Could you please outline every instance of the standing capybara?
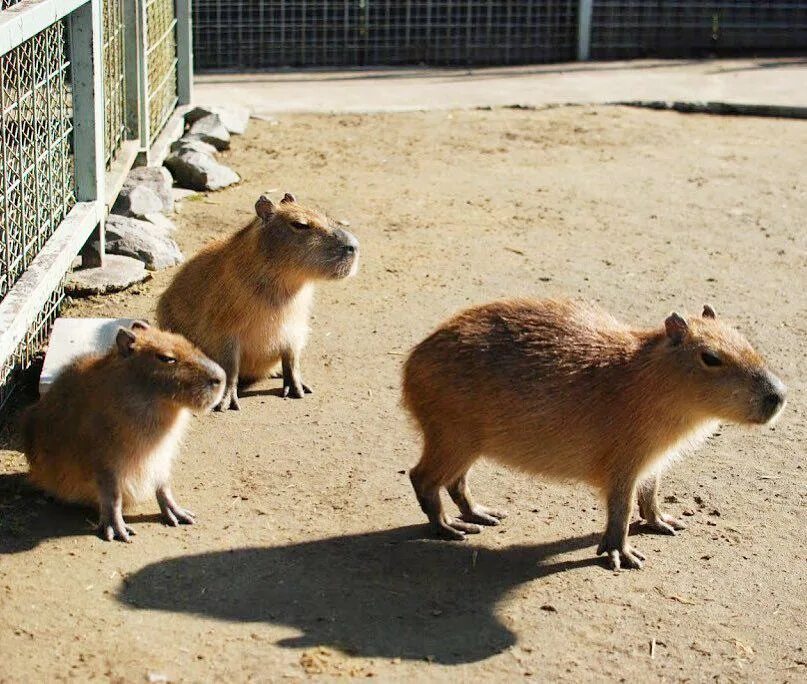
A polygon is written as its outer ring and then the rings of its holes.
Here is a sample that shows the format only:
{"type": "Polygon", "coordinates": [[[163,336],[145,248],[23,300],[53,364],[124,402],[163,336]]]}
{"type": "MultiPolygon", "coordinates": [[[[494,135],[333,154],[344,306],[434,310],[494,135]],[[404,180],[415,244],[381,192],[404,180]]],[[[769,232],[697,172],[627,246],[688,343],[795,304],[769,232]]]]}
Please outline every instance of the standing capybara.
{"type": "Polygon", "coordinates": [[[311,391],[303,381],[300,369],[300,357],[308,335],[314,281],[339,279],[354,275],[358,267],[358,242],[350,232],[333,226],[324,214],[300,205],[291,194],[286,194],[278,205],[261,195],[255,206],[257,217],[230,238],[208,245],[184,265],[159,300],[157,316],[161,327],[184,335],[224,368],[227,378],[227,387],[219,409],[238,409],[238,379],[249,381],[260,379],[282,364],[283,396],[298,398],[311,391]]]}
{"type": "Polygon", "coordinates": [[[637,491],[641,516],[651,528],[671,535],[684,525],[660,510],[657,494],[660,472],[671,456],[708,435],[719,420],[745,424],[766,424],[775,418],[785,403],[785,388],[741,334],[717,319],[712,308],[705,306],[701,317],[688,320],[673,312],[659,328],[645,330],[628,327],[597,307],[572,301],[518,300],[497,302],[469,309],[449,320],[413,349],[404,367],[403,400],[424,434],[423,458],[409,473],[420,504],[436,531],[453,540],[480,531],[479,525],[495,525],[505,515],[475,503],[467,485],[468,470],[480,454],[537,474],[586,482],[602,491],[607,500],[607,526],[597,553],[607,553],[611,567],[640,568],[645,556],[627,543],[628,525],[637,491]],[[444,486],[462,513],[458,521],[446,516],[439,495],[444,486]]]}
{"type": "Polygon", "coordinates": [[[142,322],[135,322],[130,329],[120,328],[115,345],[107,354],[82,356],[61,372],[48,393],[24,415],[22,427],[25,454],[30,466],[29,478],[34,485],[62,501],[99,506],[99,535],[106,540],[117,539],[128,542],[133,531],[124,521],[122,509],[155,494],[164,519],[168,524],[193,523],[193,514],[179,506],[173,498],[170,481],[172,467],[192,411],[207,411],[220,401],[225,385],[224,371],[181,336],[155,329],[142,322]]]}

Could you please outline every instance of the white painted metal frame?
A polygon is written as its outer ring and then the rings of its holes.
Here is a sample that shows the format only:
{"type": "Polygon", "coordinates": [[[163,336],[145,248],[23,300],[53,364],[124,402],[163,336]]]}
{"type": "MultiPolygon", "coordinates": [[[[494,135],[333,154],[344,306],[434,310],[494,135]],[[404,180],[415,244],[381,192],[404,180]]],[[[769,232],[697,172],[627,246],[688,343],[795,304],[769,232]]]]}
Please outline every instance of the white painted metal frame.
{"type": "MultiPolygon", "coordinates": [[[[125,76],[127,84],[127,124],[137,139],[125,144],[109,172],[105,168],[103,115],[102,16],[101,0],[24,0],[0,12],[0,57],[60,20],[65,20],[69,34],[73,115],[75,194],[77,202],[24,273],[0,302],[0,359],[10,358],[25,339],[29,330],[94,230],[100,243],[100,255],[104,253],[103,221],[120,188],[121,183],[138,156],[148,161],[149,140],[148,89],[146,55],[145,0],[125,0],[125,76]]],[[[180,105],[190,104],[192,95],[192,53],[190,0],[175,0],[177,41],[178,97],[180,105]]]]}
{"type": "Polygon", "coordinates": [[[0,359],[13,355],[83,245],[96,226],[103,246],[105,163],[103,145],[103,89],[101,55],[101,0],[25,0],[0,13],[0,56],[5,54],[60,20],[66,20],[69,35],[74,128],[74,164],[77,202],[18,281],[0,302],[0,359]]]}

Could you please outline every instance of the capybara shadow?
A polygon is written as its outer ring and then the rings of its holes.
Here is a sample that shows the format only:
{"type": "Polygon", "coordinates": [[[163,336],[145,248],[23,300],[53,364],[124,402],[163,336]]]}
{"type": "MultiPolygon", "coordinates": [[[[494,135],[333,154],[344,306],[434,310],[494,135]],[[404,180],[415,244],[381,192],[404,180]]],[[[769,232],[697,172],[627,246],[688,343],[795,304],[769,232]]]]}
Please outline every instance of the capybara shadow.
{"type": "MultiPolygon", "coordinates": [[[[25,552],[36,548],[41,542],[51,539],[85,535],[94,537],[97,533],[98,511],[94,507],[63,504],[33,487],[29,482],[25,473],[0,474],[0,555],[25,552]]],[[[132,524],[163,522],[160,514],[129,514],[126,519],[132,524]]]]}
{"type": "Polygon", "coordinates": [[[554,542],[493,550],[462,543],[449,543],[421,539],[425,529],[419,526],[326,539],[278,547],[246,548],[174,558],[149,565],[131,575],[117,598],[136,608],[186,613],[235,622],[263,622],[294,627],[302,635],[280,641],[279,645],[291,648],[325,645],[365,657],[397,657],[414,660],[427,658],[445,664],[481,661],[514,645],[517,637],[496,616],[496,604],[515,587],[551,574],[597,564],[597,558],[557,560],[559,555],[592,546],[597,540],[593,534],[554,542]]]}

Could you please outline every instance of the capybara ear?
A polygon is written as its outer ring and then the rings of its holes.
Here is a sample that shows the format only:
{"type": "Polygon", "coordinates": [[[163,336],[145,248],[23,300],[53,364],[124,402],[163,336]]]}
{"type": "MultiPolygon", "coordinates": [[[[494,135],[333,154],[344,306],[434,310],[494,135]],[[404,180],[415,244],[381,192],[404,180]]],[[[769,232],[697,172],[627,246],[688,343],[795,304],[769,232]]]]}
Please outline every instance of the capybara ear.
{"type": "Polygon", "coordinates": [[[703,318],[714,319],[716,318],[716,313],[713,308],[709,304],[705,304],[703,308],[702,316],[703,318]]]}
{"type": "Polygon", "coordinates": [[[285,193],[284,197],[282,198],[281,203],[295,203],[296,199],[293,194],[289,193],[285,193]]]}
{"type": "Polygon", "coordinates": [[[680,343],[688,333],[689,328],[686,319],[674,312],[669,315],[665,321],[665,327],[667,336],[676,344],[680,343]]]}
{"type": "Polygon", "coordinates": [[[263,219],[269,219],[274,214],[275,206],[271,200],[264,195],[261,195],[255,205],[256,214],[263,219]]]}
{"type": "Polygon", "coordinates": [[[138,320],[134,320],[131,325],[131,330],[148,330],[150,327],[149,323],[144,320],[140,319],[138,320]]]}
{"type": "Polygon", "coordinates": [[[120,328],[116,336],[116,344],[120,355],[126,357],[131,355],[136,338],[135,334],[131,330],[124,328],[120,328]]]}

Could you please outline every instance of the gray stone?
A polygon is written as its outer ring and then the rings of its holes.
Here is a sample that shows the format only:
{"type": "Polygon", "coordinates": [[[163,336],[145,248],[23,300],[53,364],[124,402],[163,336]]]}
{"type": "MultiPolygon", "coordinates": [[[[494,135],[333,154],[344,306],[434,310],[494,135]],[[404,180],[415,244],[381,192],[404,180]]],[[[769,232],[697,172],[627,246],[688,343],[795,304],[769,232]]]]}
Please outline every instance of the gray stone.
{"type": "Polygon", "coordinates": [[[172,173],[178,185],[195,190],[217,190],[239,182],[240,178],[232,169],[217,162],[212,156],[192,151],[184,151],[173,153],[165,160],[165,164],[172,173]]]}
{"type": "Polygon", "coordinates": [[[164,228],[149,222],[117,215],[111,215],[107,218],[106,227],[106,253],[111,254],[122,255],[138,259],[143,262],[148,270],[157,270],[174,266],[182,261],[183,257],[176,243],[170,236],[170,232],[164,228]]]}
{"type": "Polygon", "coordinates": [[[148,222],[162,229],[166,235],[172,233],[176,230],[176,226],[172,220],[160,213],[151,213],[143,215],[143,220],[148,222]]]}
{"type": "Polygon", "coordinates": [[[221,121],[230,133],[237,134],[243,134],[246,130],[250,116],[249,110],[245,107],[229,106],[202,105],[192,109],[185,114],[185,120],[188,125],[192,125],[200,119],[210,114],[214,114],[218,115],[221,121]]]}
{"type": "Polygon", "coordinates": [[[82,269],[74,271],[67,276],[65,287],[67,294],[78,297],[110,293],[123,290],[135,284],[148,280],[152,277],[141,261],[123,256],[109,254],[105,255],[105,265],[101,267],[82,269]]]}
{"type": "Polygon", "coordinates": [[[112,208],[112,213],[118,215],[140,217],[148,213],[163,211],[163,202],[159,195],[152,189],[144,185],[130,187],[122,190],[112,208]]]}
{"type": "Polygon", "coordinates": [[[167,169],[161,166],[134,168],[129,172],[118,197],[112,209],[113,213],[129,216],[140,217],[147,213],[154,212],[173,212],[173,196],[171,191],[173,184],[173,179],[167,169]],[[154,196],[156,196],[161,204],[157,205],[154,196]]]}
{"type": "Polygon", "coordinates": [[[214,146],[204,141],[197,135],[187,135],[171,144],[171,152],[178,152],[186,150],[198,152],[211,155],[215,154],[217,150],[214,146]]]}
{"type": "Polygon", "coordinates": [[[190,127],[187,133],[188,137],[195,137],[214,146],[218,150],[224,150],[229,148],[230,144],[230,134],[217,114],[209,114],[194,122],[190,127]]]}

